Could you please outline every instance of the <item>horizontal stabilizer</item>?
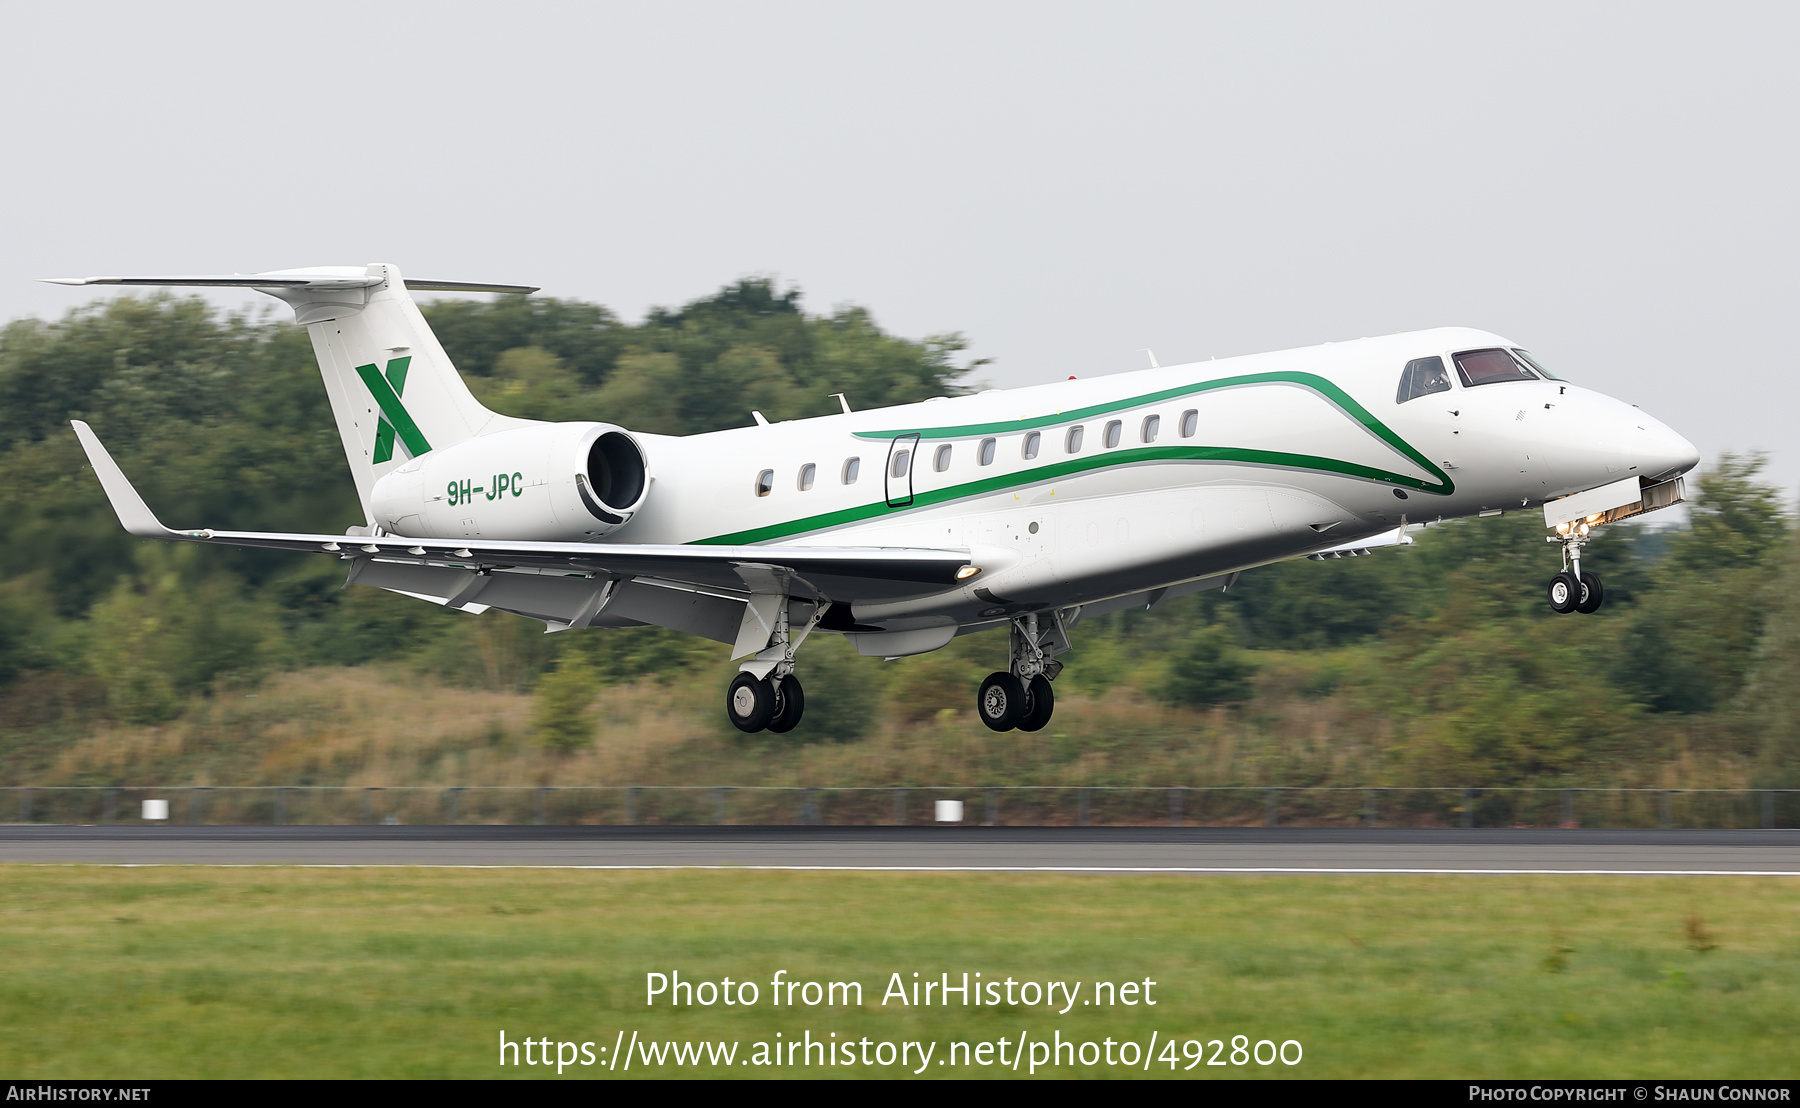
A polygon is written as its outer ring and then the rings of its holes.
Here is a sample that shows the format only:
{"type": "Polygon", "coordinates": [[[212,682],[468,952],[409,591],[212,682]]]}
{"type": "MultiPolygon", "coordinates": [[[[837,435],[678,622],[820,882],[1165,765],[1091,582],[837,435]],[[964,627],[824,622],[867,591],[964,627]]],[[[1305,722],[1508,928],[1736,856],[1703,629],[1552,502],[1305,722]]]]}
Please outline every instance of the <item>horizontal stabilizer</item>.
{"type": "MultiPolygon", "coordinates": [[[[368,275],[361,266],[352,270],[336,267],[326,267],[319,270],[278,271],[260,274],[78,277],[41,279],[47,283],[74,286],[102,285],[156,287],[203,287],[338,289],[371,288],[382,284],[386,278],[381,275],[368,275]]],[[[496,283],[404,279],[405,288],[415,291],[486,292],[527,294],[539,291],[539,287],[496,283]]]]}
{"type": "Polygon", "coordinates": [[[540,287],[494,283],[448,281],[406,278],[403,283],[408,290],[418,291],[479,292],[525,294],[538,292],[540,287]]]}

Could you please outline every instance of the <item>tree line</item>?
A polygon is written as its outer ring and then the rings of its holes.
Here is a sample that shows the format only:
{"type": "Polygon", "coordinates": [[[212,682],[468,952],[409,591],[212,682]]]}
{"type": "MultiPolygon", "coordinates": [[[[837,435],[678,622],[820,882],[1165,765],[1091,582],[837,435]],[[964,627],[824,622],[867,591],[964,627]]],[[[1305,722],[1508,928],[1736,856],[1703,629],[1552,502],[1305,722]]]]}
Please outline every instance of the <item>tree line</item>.
{"type": "MultiPolygon", "coordinates": [[[[68,428],[69,418],[89,419],[165,521],[172,524],[335,532],[362,519],[306,334],[270,313],[219,312],[198,299],[162,296],[99,301],[52,321],[18,319],[0,332],[0,637],[0,745],[24,746],[94,713],[153,724],[216,690],[280,669],[404,660],[429,676],[478,657],[495,687],[543,688],[546,742],[582,742],[579,690],[587,685],[672,677],[720,662],[714,645],[651,629],[544,637],[511,616],[472,617],[367,589],[344,589],[337,561],[136,541],[121,531],[68,428]]],[[[1740,760],[1760,783],[1796,783],[1794,737],[1800,725],[1800,567],[1786,495],[1760,479],[1761,458],[1726,456],[1689,484],[1693,501],[1683,526],[1616,525],[1602,530],[1588,557],[1607,582],[1608,605],[1594,617],[1553,615],[1541,595],[1555,560],[1537,512],[1431,526],[1414,546],[1350,560],[1284,563],[1247,572],[1234,588],[1081,624],[1061,693],[1105,697],[1126,689],[1199,711],[1266,711],[1275,700],[1327,700],[1378,723],[1392,780],[1571,781],[1698,743],[1708,758],[1740,760]]],[[[844,391],[859,409],[959,393],[975,386],[962,335],[908,339],[886,333],[863,307],[809,314],[798,290],[753,278],[630,324],[595,303],[526,297],[424,304],[427,319],[478,396],[496,410],[529,418],[596,419],[669,435],[748,425],[752,408],[775,420],[830,413],[844,391]]],[[[815,672],[825,686],[886,689],[887,699],[843,696],[864,706],[808,713],[810,740],[856,738],[881,714],[965,707],[966,677],[994,668],[1005,647],[972,635],[939,654],[888,667],[822,651],[815,672]]]]}

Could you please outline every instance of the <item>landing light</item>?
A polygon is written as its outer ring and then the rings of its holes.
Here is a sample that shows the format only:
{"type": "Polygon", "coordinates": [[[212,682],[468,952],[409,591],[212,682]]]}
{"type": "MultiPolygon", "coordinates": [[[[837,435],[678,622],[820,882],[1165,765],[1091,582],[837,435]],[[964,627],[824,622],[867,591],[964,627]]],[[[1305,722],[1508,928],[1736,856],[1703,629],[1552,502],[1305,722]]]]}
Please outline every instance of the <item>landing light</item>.
{"type": "Polygon", "coordinates": [[[1571,525],[1566,522],[1557,524],[1556,528],[1557,534],[1564,535],[1568,534],[1571,529],[1571,525]]]}
{"type": "Polygon", "coordinates": [[[958,570],[956,574],[956,580],[960,581],[969,579],[975,576],[981,572],[979,567],[972,565],[965,565],[958,570]]]}
{"type": "Polygon", "coordinates": [[[1580,534],[1584,536],[1590,534],[1590,527],[1588,523],[1584,522],[1579,527],[1580,534]]]}

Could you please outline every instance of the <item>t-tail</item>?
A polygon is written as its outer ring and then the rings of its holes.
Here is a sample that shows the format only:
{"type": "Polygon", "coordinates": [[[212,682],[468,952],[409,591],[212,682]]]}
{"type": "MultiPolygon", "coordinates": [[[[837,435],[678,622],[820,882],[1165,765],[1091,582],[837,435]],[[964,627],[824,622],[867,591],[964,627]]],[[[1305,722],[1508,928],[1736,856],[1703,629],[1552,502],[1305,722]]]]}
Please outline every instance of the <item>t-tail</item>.
{"type": "Polygon", "coordinates": [[[359,267],[317,267],[244,275],[59,278],[52,284],[251,288],[287,302],[309,333],[366,518],[373,524],[372,492],[378,479],[411,459],[476,437],[533,423],[489,411],[473,396],[425,321],[410,291],[536,292],[527,286],[404,279],[396,266],[378,263],[359,267]]]}

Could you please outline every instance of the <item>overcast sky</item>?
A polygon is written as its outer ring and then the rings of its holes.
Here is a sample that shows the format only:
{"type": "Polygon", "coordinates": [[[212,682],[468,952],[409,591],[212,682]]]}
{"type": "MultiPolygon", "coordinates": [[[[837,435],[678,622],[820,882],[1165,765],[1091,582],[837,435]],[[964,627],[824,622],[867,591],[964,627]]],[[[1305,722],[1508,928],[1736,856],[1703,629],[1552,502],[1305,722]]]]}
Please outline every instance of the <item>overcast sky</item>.
{"type": "Polygon", "coordinates": [[[1767,449],[1783,485],[1800,485],[1794,360],[1784,338],[1795,311],[1798,8],[1790,4],[1068,4],[1034,3],[406,4],[9,4],[0,20],[0,213],[0,317],[55,316],[94,293],[32,283],[51,275],[224,272],[387,260],[413,276],[542,284],[546,294],[603,302],[628,318],[705,294],[745,274],[773,274],[802,288],[813,311],[854,301],[901,335],[962,330],[999,386],[1138,368],[1151,347],[1164,364],[1447,324],[1487,327],[1523,343],[1563,375],[1635,402],[1690,436],[1709,459],[1726,450],[1767,449]]]}

